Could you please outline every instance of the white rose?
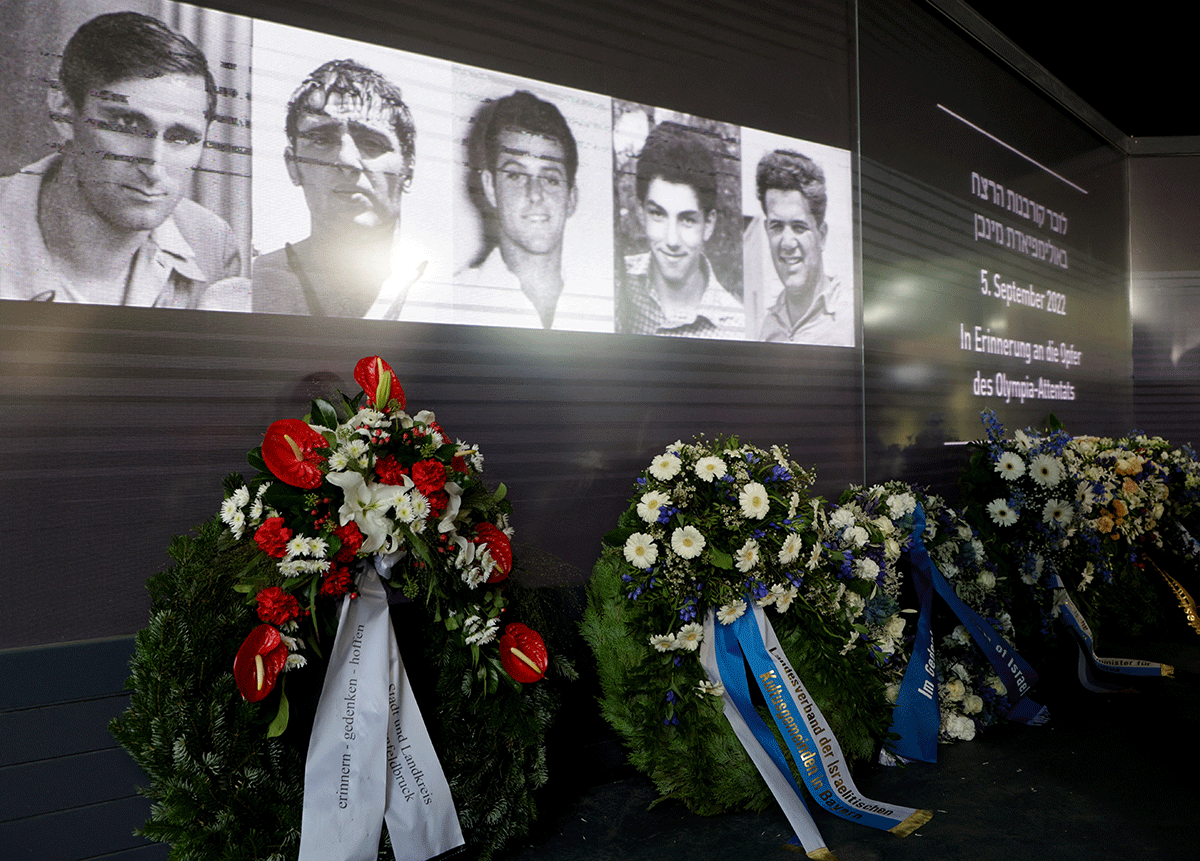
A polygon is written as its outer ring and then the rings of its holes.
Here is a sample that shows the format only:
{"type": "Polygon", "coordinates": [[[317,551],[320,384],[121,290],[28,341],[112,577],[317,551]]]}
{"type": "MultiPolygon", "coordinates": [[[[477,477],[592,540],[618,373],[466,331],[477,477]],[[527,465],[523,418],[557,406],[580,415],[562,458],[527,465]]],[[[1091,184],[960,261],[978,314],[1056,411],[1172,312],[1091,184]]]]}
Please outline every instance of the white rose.
{"type": "Polygon", "coordinates": [[[983,703],[982,699],[977,695],[972,693],[964,697],[963,704],[963,709],[966,715],[976,714],[982,711],[983,703]]]}
{"type": "Polygon", "coordinates": [[[996,581],[994,574],[989,571],[985,570],[980,572],[978,579],[978,583],[986,589],[990,589],[994,588],[996,581]]]}
{"type": "Polygon", "coordinates": [[[945,693],[948,700],[956,702],[961,701],[965,695],[966,691],[965,687],[961,681],[956,678],[942,685],[942,689],[945,693]]]}

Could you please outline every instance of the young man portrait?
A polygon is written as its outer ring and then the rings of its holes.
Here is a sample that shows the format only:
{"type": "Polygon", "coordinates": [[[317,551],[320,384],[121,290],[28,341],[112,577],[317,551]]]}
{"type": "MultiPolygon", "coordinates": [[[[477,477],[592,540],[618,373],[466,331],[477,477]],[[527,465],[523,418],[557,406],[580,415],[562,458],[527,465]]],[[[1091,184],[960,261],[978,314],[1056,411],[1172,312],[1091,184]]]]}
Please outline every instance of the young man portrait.
{"type": "Polygon", "coordinates": [[[706,254],[706,244],[712,239],[717,221],[717,161],[701,133],[671,121],[658,123],[649,133],[636,162],[636,213],[650,251],[624,256],[624,268],[617,292],[616,331],[623,333],[734,339],[745,338],[745,320],[741,302],[721,285],[706,254]]]}
{"type": "Polygon", "coordinates": [[[413,263],[400,252],[401,204],[413,178],[416,134],[413,119],[399,88],[376,71],[349,59],[324,62],[303,81],[287,104],[285,165],[292,183],[302,190],[311,223],[308,237],[255,259],[252,282],[253,307],[256,312],[379,319],[398,319],[409,288],[425,271],[422,263],[413,263]]]}
{"type": "Polygon", "coordinates": [[[0,298],[150,307],[246,310],[245,284],[234,277],[241,274],[240,248],[227,222],[187,197],[216,108],[217,90],[205,56],[194,44],[156,19],[133,11],[99,15],[78,28],[63,50],[58,86],[48,90],[51,117],[64,138],[61,150],[0,181],[0,298]]]}

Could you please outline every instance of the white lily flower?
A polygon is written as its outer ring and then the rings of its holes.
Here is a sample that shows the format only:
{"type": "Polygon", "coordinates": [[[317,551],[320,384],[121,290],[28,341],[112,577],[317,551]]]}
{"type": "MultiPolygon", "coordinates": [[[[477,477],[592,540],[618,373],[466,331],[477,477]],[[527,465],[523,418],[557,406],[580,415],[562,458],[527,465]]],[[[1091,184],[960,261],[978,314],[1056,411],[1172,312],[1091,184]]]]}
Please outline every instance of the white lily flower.
{"type": "Polygon", "coordinates": [[[339,510],[340,525],[353,521],[364,535],[364,541],[360,551],[367,553],[390,549],[392,542],[392,520],[388,515],[406,491],[403,486],[367,483],[358,472],[330,472],[326,478],[329,482],[342,488],[345,500],[339,510]]]}

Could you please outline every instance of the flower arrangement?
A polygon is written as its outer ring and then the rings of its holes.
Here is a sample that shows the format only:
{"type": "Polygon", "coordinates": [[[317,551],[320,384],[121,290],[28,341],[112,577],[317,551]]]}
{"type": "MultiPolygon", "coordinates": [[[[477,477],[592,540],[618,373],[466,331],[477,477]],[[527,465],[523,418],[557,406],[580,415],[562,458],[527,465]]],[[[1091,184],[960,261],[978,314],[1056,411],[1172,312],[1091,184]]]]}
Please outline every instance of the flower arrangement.
{"type": "MultiPolygon", "coordinates": [[[[391,588],[428,605],[433,621],[444,625],[455,648],[468,650],[475,673],[469,679],[492,693],[502,678],[515,685],[540,679],[548,667],[546,651],[536,632],[524,627],[521,636],[527,648],[518,648],[515,637],[500,638],[500,617],[506,606],[503,587],[513,564],[504,485],[493,494],[481,483],[482,457],[477,448],[450,439],[431,412],[405,413],[406,399],[391,367],[377,356],[360,360],[353,375],[364,391],[352,400],[343,397],[340,414],[329,401],[316,400],[306,420],[285,419],[274,422],[248,460],[259,472],[248,482],[232,475],[219,516],[235,539],[255,542],[260,552],[234,589],[247,595],[262,623],[249,634],[233,665],[240,692],[253,703],[269,695],[280,672],[305,666],[305,649],[319,650],[336,625],[335,606],[346,593],[353,596],[355,579],[373,557],[391,588]]],[[[280,718],[271,731],[280,733],[286,724],[286,697],[281,697],[280,718]]]]}
{"type": "Polygon", "coordinates": [[[991,410],[982,412],[988,438],[978,443],[960,482],[964,500],[963,513],[981,536],[992,558],[1003,565],[1008,580],[1017,580],[1028,587],[1036,605],[1042,633],[1049,631],[1054,603],[1052,589],[1054,575],[1070,577],[1074,564],[1073,542],[1089,541],[1090,530],[1080,531],[1078,504],[1082,492],[1076,471],[1064,455],[1071,442],[1071,437],[1052,416],[1051,429],[1044,433],[1017,430],[1011,439],[1004,437],[1004,428],[991,410]]]}
{"type": "MultiPolygon", "coordinates": [[[[574,669],[553,644],[561,626],[553,598],[516,580],[504,488],[485,488],[479,449],[451,439],[429,411],[407,414],[400,384],[387,363],[373,356],[358,363],[354,376],[365,391],[353,399],[314,402],[307,418],[274,423],[248,457],[256,475],[228,477],[219,516],[171,545],[172,567],[150,579],[152,621],[139,635],[131,668],[129,709],[110,725],[113,733],[150,778],[151,815],[139,833],[171,844],[178,857],[295,859],[299,848],[308,724],[297,717],[315,704],[337,621],[336,607],[379,571],[406,626],[395,628],[412,647],[404,661],[429,679],[429,698],[421,708],[471,853],[482,860],[527,830],[537,811],[535,792],[546,783],[546,734],[558,707],[558,681],[574,679],[574,669]],[[294,675],[294,706],[289,709],[282,681],[294,675]]],[[[379,858],[391,857],[385,833],[379,858]]]]}
{"type": "Polygon", "coordinates": [[[631,762],[653,779],[664,797],[676,797],[698,813],[764,808],[771,796],[722,715],[722,686],[709,679],[698,659],[705,613],[713,613],[716,625],[733,623],[755,604],[766,612],[789,660],[801,674],[848,756],[859,761],[871,758],[886,735],[889,713],[869,628],[854,628],[865,602],[860,592],[870,592],[863,566],[846,581],[837,578],[847,557],[845,547],[821,544],[815,524],[822,516],[822,501],[808,498],[814,475],[793,462],[784,447],[761,448],[731,439],[697,439],[690,443],[677,442],[655,457],[636,481],[635,492],[594,568],[582,632],[597,655],[602,692],[601,712],[628,744],[631,762]]]}
{"type": "MultiPolygon", "coordinates": [[[[1012,616],[1002,590],[1002,576],[988,556],[976,530],[939,496],[925,493],[921,500],[927,518],[924,543],[939,571],[952,583],[959,598],[986,621],[996,633],[1011,643],[1016,639],[1012,616]]],[[[944,741],[972,740],[979,731],[999,721],[998,701],[1008,692],[992,665],[963,625],[954,619],[954,626],[944,625],[935,632],[939,711],[940,717],[939,738],[944,741]]]]}
{"type": "MultiPolygon", "coordinates": [[[[905,557],[912,545],[916,504],[924,506],[926,520],[923,543],[940,572],[952,583],[959,598],[987,620],[996,633],[1012,641],[1012,618],[998,588],[1000,581],[974,529],[940,497],[896,480],[878,485],[849,488],[829,515],[817,514],[818,536],[848,593],[844,608],[855,631],[864,640],[885,677],[888,700],[895,702],[911,653],[913,631],[904,615],[917,612],[900,604],[915,601],[915,595],[906,587],[909,570],[905,557]]],[[[934,633],[940,721],[939,737],[942,741],[971,740],[978,731],[999,720],[995,699],[1006,692],[989,661],[962,625],[939,624],[934,633]]],[[[944,615],[934,616],[942,624],[944,615]]]]}
{"type": "Polygon", "coordinates": [[[1132,634],[1147,628],[1160,615],[1154,607],[1155,588],[1142,571],[1149,554],[1174,553],[1184,558],[1195,555],[1195,546],[1179,526],[1195,515],[1200,497],[1200,464],[1191,448],[1175,448],[1160,438],[1136,434],[1121,438],[1071,437],[1052,416],[1049,431],[1017,430],[1010,440],[993,412],[982,413],[988,438],[980,443],[960,481],[967,516],[979,531],[993,558],[1008,566],[1032,596],[1044,635],[1058,613],[1057,583],[1061,583],[1094,621],[1093,615],[1120,617],[1120,629],[1132,634]]]}

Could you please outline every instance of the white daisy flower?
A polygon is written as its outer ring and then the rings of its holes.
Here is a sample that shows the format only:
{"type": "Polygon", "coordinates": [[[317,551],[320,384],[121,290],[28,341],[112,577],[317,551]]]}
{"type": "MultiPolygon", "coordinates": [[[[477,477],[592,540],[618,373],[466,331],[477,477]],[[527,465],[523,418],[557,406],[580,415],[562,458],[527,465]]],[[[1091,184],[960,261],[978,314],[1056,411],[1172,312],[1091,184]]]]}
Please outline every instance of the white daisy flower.
{"type": "Polygon", "coordinates": [[[647,569],[651,567],[657,559],[658,549],[651,535],[643,533],[634,533],[627,539],[623,550],[624,556],[628,562],[638,568],[647,569]]]}
{"type": "Polygon", "coordinates": [[[1056,523],[1064,527],[1068,526],[1073,520],[1074,512],[1072,506],[1068,503],[1062,500],[1056,499],[1050,499],[1045,505],[1042,512],[1043,520],[1047,523],[1056,523]]]}
{"type": "Polygon", "coordinates": [[[649,643],[658,652],[666,652],[678,648],[675,637],[670,634],[657,634],[650,636],[649,643]]]}
{"type": "Polygon", "coordinates": [[[749,537],[735,555],[735,559],[737,570],[742,573],[747,573],[757,565],[759,558],[759,549],[757,541],[749,537]]]}
{"type": "Polygon", "coordinates": [[[1030,472],[1035,481],[1043,486],[1052,487],[1058,483],[1062,475],[1062,470],[1060,462],[1052,456],[1045,454],[1040,454],[1033,459],[1030,465],[1030,472]]]}
{"type": "Polygon", "coordinates": [[[739,496],[739,503],[742,511],[748,518],[759,519],[765,517],[769,509],[769,498],[765,488],[760,482],[748,482],[742,490],[739,496]]]}
{"type": "Polygon", "coordinates": [[[783,565],[788,565],[794,562],[798,557],[803,548],[803,540],[799,534],[795,533],[790,533],[784,541],[778,555],[779,562],[783,565]]]}
{"type": "Polygon", "coordinates": [[[661,507],[669,502],[670,497],[658,490],[652,490],[643,495],[639,501],[636,510],[639,517],[647,523],[652,524],[658,521],[661,507]]]}
{"type": "Polygon", "coordinates": [[[694,469],[697,476],[702,480],[709,483],[724,476],[727,471],[727,466],[722,458],[714,456],[707,456],[699,459],[696,463],[694,469]]]}
{"type": "Polygon", "coordinates": [[[997,498],[987,504],[987,509],[992,521],[998,525],[1005,526],[1009,526],[1017,522],[1018,518],[1017,514],[1005,499],[997,498]]]}
{"type": "Polygon", "coordinates": [[[672,548],[682,559],[691,559],[700,555],[706,542],[702,534],[691,525],[674,529],[671,539],[672,548]]]}
{"type": "Polygon", "coordinates": [[[781,584],[776,584],[771,590],[775,597],[774,603],[777,612],[782,613],[786,612],[790,607],[791,603],[798,594],[798,590],[795,586],[785,587],[781,584]]]}
{"type": "Polygon", "coordinates": [[[735,621],[743,615],[747,608],[746,601],[738,600],[723,606],[717,611],[717,618],[722,624],[727,625],[735,621]]]}
{"type": "Polygon", "coordinates": [[[995,469],[1001,476],[1007,480],[1015,480],[1025,473],[1025,463],[1019,455],[1011,452],[1004,452],[995,465],[995,469]]]}
{"type": "Polygon", "coordinates": [[[664,453],[654,458],[649,468],[651,476],[661,481],[668,481],[677,475],[681,467],[681,462],[678,456],[672,453],[664,453]]]}
{"type": "Polygon", "coordinates": [[[697,650],[703,638],[703,628],[701,624],[695,622],[691,622],[683,626],[675,637],[676,648],[692,651],[697,650]]]}

